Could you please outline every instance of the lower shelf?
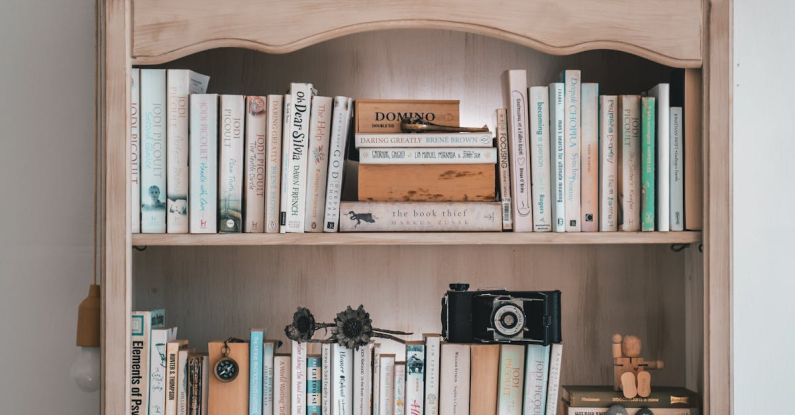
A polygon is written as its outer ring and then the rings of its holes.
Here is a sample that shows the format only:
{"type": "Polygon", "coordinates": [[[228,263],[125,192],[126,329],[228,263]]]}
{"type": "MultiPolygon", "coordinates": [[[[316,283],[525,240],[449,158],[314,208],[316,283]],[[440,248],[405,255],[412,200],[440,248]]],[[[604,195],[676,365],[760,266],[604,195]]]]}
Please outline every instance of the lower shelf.
{"type": "Polygon", "coordinates": [[[357,245],[542,245],[657,244],[688,244],[700,242],[703,234],[699,231],[688,231],[684,232],[608,232],[586,233],[514,233],[510,232],[456,233],[315,233],[293,234],[156,234],[132,234],[132,246],[242,246],[275,245],[330,245],[334,246],[357,245]]]}

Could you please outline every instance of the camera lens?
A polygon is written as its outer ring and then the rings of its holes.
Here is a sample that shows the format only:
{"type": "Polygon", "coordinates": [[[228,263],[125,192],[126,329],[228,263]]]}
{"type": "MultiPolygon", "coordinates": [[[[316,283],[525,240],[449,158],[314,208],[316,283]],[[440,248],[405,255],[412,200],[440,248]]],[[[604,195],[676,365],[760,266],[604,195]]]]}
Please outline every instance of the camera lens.
{"type": "Polygon", "coordinates": [[[493,325],[497,333],[506,337],[512,337],[520,333],[524,326],[524,315],[521,309],[516,305],[512,303],[503,303],[497,307],[494,313],[493,320],[493,325]]]}

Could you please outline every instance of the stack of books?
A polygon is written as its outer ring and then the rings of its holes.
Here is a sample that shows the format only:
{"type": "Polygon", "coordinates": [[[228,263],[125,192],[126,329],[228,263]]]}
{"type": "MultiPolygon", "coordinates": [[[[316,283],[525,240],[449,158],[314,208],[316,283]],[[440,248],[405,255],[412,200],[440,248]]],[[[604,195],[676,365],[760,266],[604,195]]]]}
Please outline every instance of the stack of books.
{"type": "Polygon", "coordinates": [[[621,392],[616,391],[610,386],[562,386],[562,398],[565,415],[592,415],[607,414],[609,406],[618,405],[624,407],[629,415],[633,415],[642,408],[649,408],[654,415],[698,415],[700,406],[699,397],[696,393],[684,388],[676,387],[653,386],[651,395],[645,398],[639,397],[629,399],[625,398],[621,392]]]}

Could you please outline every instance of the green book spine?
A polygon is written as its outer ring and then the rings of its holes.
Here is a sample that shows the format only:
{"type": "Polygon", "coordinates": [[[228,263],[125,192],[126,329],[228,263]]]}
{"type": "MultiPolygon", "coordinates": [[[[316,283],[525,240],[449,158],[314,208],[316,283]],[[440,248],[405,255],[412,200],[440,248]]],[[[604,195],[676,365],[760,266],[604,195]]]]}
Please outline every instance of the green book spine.
{"type": "Polygon", "coordinates": [[[654,231],[655,227],[655,98],[651,97],[642,97],[641,120],[641,231],[654,231]]]}

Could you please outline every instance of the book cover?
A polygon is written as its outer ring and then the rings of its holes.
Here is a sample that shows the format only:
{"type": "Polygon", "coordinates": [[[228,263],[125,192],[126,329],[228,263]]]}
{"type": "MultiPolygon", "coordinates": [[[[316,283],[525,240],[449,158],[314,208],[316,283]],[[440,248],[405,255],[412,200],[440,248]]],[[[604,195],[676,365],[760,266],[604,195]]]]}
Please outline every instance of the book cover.
{"type": "Polygon", "coordinates": [[[283,98],[283,116],[282,139],[282,147],[281,151],[282,155],[281,166],[280,203],[279,224],[279,233],[287,233],[286,221],[287,214],[289,183],[289,164],[291,141],[290,134],[292,121],[291,94],[285,94],[283,98]]]}
{"type": "Polygon", "coordinates": [[[400,124],[402,119],[417,117],[437,124],[449,126],[459,126],[459,100],[405,100],[382,99],[356,99],[355,104],[356,133],[397,133],[401,132],[400,124]]]}
{"type": "Polygon", "coordinates": [[[264,344],[264,333],[262,329],[253,329],[250,331],[249,344],[249,371],[248,390],[249,394],[248,399],[248,415],[262,415],[263,401],[263,364],[264,354],[263,350],[264,344]]]}
{"type": "Polygon", "coordinates": [[[475,344],[470,346],[471,370],[470,399],[470,415],[493,415],[497,409],[499,374],[500,344],[475,344]]]}
{"type": "Polygon", "coordinates": [[[528,131],[529,127],[528,118],[527,77],[526,70],[507,70],[503,77],[505,102],[508,109],[509,148],[511,163],[511,189],[513,229],[516,232],[531,232],[533,227],[531,183],[530,172],[530,157],[528,131]]]}
{"type": "Polygon", "coordinates": [[[640,107],[640,97],[636,95],[621,95],[619,99],[620,123],[619,129],[620,133],[619,170],[619,201],[620,205],[619,222],[621,231],[640,231],[641,175],[640,107]]]}
{"type": "Polygon", "coordinates": [[[599,174],[599,231],[618,231],[618,162],[617,123],[618,116],[617,112],[618,102],[617,96],[604,96],[600,97],[599,145],[600,149],[599,174]]]}
{"type": "Polygon", "coordinates": [[[365,346],[362,346],[354,351],[353,359],[353,415],[370,415],[371,411],[371,398],[372,390],[371,386],[372,380],[372,365],[373,343],[369,343],[365,346]]]}
{"type": "Polygon", "coordinates": [[[583,232],[595,232],[599,230],[599,121],[598,117],[599,111],[599,85],[595,83],[582,83],[581,88],[581,216],[581,227],[583,232]]]}
{"type": "Polygon", "coordinates": [[[276,347],[276,342],[272,341],[265,341],[263,346],[262,395],[262,415],[273,415],[274,411],[274,402],[273,398],[274,388],[274,375],[275,371],[274,364],[275,351],[276,347]]]}
{"type": "Polygon", "coordinates": [[[434,164],[497,164],[497,148],[491,148],[379,148],[364,148],[359,150],[359,165],[372,164],[411,164],[415,165],[434,164]]]}
{"type": "Polygon", "coordinates": [[[331,344],[331,356],[332,360],[331,369],[331,415],[352,415],[353,411],[353,350],[349,349],[338,344],[331,344]]]}
{"type": "Polygon", "coordinates": [[[558,343],[551,345],[549,364],[549,371],[547,385],[546,415],[557,415],[558,411],[557,411],[559,399],[559,392],[562,358],[562,344],[558,343]]]}
{"type": "Polygon", "coordinates": [[[291,411],[293,415],[305,415],[306,411],[306,366],[307,344],[295,341],[291,341],[291,372],[290,376],[291,382],[291,389],[290,393],[291,401],[291,411]]]}
{"type": "Polygon", "coordinates": [[[433,132],[419,134],[415,133],[391,133],[387,134],[377,133],[355,133],[355,148],[392,148],[396,147],[413,148],[421,148],[428,147],[435,148],[444,147],[467,148],[478,148],[491,147],[493,144],[493,138],[490,132],[481,133],[433,132]]]}
{"type": "MultiPolygon", "coordinates": [[[[596,415],[607,414],[610,409],[606,407],[602,408],[598,407],[571,407],[565,406],[565,415],[596,415]]],[[[649,408],[654,415],[698,415],[699,413],[698,408],[658,408],[649,408]]],[[[636,415],[642,408],[626,408],[626,415],[636,415]]]]}
{"type": "Polygon", "coordinates": [[[655,157],[655,98],[651,97],[643,97],[641,100],[641,231],[655,231],[655,176],[656,172],[655,157]]]}
{"type": "Polygon", "coordinates": [[[243,197],[244,203],[244,222],[243,231],[249,233],[261,233],[265,231],[265,223],[266,161],[268,120],[267,118],[268,112],[267,97],[261,96],[247,96],[246,101],[245,122],[244,193],[243,197]]]}
{"type": "Polygon", "coordinates": [[[208,393],[206,403],[208,415],[247,415],[249,411],[249,381],[250,377],[249,364],[250,355],[249,350],[249,344],[244,342],[229,342],[229,357],[237,362],[239,369],[237,378],[230,382],[221,382],[211,372],[223,355],[224,341],[213,341],[208,343],[208,393]]]}
{"type": "Polygon", "coordinates": [[[282,95],[267,95],[268,110],[267,115],[266,171],[265,190],[266,194],[265,201],[265,222],[266,220],[265,232],[270,233],[279,233],[279,222],[281,187],[282,146],[283,108],[283,101],[284,99],[282,95]]]}
{"type": "Polygon", "coordinates": [[[523,398],[524,399],[523,410],[523,415],[546,415],[547,387],[549,371],[550,346],[531,344],[526,346],[525,371],[525,378],[523,398]]]}
{"type": "Polygon", "coordinates": [[[188,415],[189,377],[188,365],[189,351],[186,349],[181,349],[178,353],[177,373],[178,371],[177,380],[177,415],[188,415]]]}
{"type": "Polygon", "coordinates": [[[508,137],[507,108],[500,108],[496,110],[496,137],[498,153],[499,181],[500,199],[502,204],[503,230],[509,230],[513,229],[511,194],[510,169],[510,163],[508,137]]]}
{"type": "Polygon", "coordinates": [[[149,367],[149,414],[166,414],[165,404],[167,393],[167,343],[175,341],[177,334],[177,327],[172,328],[152,329],[149,356],[150,360],[149,367]]]}
{"type": "Polygon", "coordinates": [[[274,402],[274,415],[291,415],[291,368],[291,355],[280,355],[276,354],[274,358],[274,402]]]}
{"type": "Polygon", "coordinates": [[[550,148],[549,125],[549,88],[544,86],[534,86],[529,89],[530,111],[530,154],[533,212],[533,232],[548,232],[552,230],[552,218],[550,204],[550,148]]]}
{"type": "Polygon", "coordinates": [[[497,415],[521,415],[523,402],[522,399],[524,378],[525,346],[517,344],[502,344],[500,347],[499,366],[498,397],[497,401],[498,405],[497,410],[497,415]]]}
{"type": "Polygon", "coordinates": [[[654,123],[656,134],[654,138],[656,153],[655,173],[656,177],[655,201],[656,205],[656,229],[663,232],[670,231],[670,124],[670,84],[661,82],[648,91],[648,95],[655,98],[655,111],[656,115],[654,123]]]}
{"type": "Polygon", "coordinates": [[[380,399],[380,392],[381,386],[380,382],[381,378],[380,361],[381,352],[379,343],[375,343],[373,348],[372,387],[372,415],[379,415],[380,399]]]}
{"type": "Polygon", "coordinates": [[[190,117],[191,121],[190,136],[190,196],[189,201],[190,233],[217,233],[217,209],[218,135],[217,120],[218,98],[217,94],[195,94],[190,96],[190,117]]]}
{"type": "Polygon", "coordinates": [[[332,97],[317,96],[312,98],[308,146],[308,168],[306,188],[306,203],[305,232],[322,232],[325,209],[327,177],[329,165],[329,151],[332,114],[332,97]]]}
{"type": "Polygon", "coordinates": [[[566,143],[565,112],[565,88],[563,83],[550,83],[549,88],[549,103],[551,158],[551,167],[552,215],[553,231],[558,232],[566,232],[565,194],[565,173],[566,159],[565,155],[566,143]]]}
{"type": "Polygon", "coordinates": [[[165,327],[165,311],[161,309],[149,311],[136,311],[131,314],[130,376],[128,386],[130,393],[130,415],[147,415],[149,406],[150,349],[151,343],[151,330],[165,327]]]}
{"type": "Polygon", "coordinates": [[[425,385],[424,381],[425,369],[425,344],[421,341],[406,342],[406,374],[405,397],[405,411],[412,415],[420,415],[424,414],[424,389],[425,385]]]}
{"type": "Polygon", "coordinates": [[[219,113],[220,121],[219,167],[218,192],[218,203],[219,231],[223,233],[238,233],[242,231],[243,163],[244,151],[244,120],[245,108],[244,95],[221,95],[219,113]]]}
{"type": "Polygon", "coordinates": [[[332,394],[331,373],[332,358],[331,355],[331,343],[325,343],[321,345],[321,363],[322,367],[321,374],[321,412],[325,414],[331,414],[331,398],[332,394]]]}
{"type": "Polygon", "coordinates": [[[565,143],[565,196],[566,232],[581,232],[580,216],[581,212],[581,70],[566,70],[563,75],[564,83],[564,97],[565,143]]]}
{"type": "Polygon", "coordinates": [[[697,393],[681,387],[654,386],[649,397],[637,397],[630,399],[625,398],[622,392],[614,390],[612,386],[571,385],[563,387],[562,399],[571,406],[578,407],[607,407],[616,404],[629,408],[651,407],[658,408],[691,408],[700,406],[700,399],[697,393]]]}
{"type": "Polygon", "coordinates": [[[168,233],[189,233],[188,196],[190,175],[188,162],[189,158],[189,94],[205,94],[209,81],[209,77],[189,70],[179,69],[169,69],[166,74],[167,78],[167,126],[166,130],[167,166],[167,216],[166,221],[168,233]]]}
{"type": "Polygon", "coordinates": [[[437,334],[425,334],[424,337],[426,356],[425,363],[426,374],[425,379],[425,415],[439,415],[439,392],[440,374],[441,336],[437,334]]]}
{"type": "Polygon", "coordinates": [[[466,344],[442,343],[441,347],[440,388],[439,399],[440,397],[439,410],[441,415],[465,415],[469,414],[470,368],[470,346],[466,344]]]}
{"type": "Polygon", "coordinates": [[[177,415],[178,411],[178,387],[180,380],[179,367],[179,352],[187,350],[188,340],[175,340],[167,343],[166,348],[166,386],[165,409],[164,415],[177,415]]]}
{"type": "Polygon", "coordinates": [[[321,415],[321,384],[322,372],[321,357],[317,355],[309,355],[307,358],[307,383],[306,387],[307,399],[307,415],[321,415]]]}
{"type": "Polygon", "coordinates": [[[698,71],[684,71],[684,88],[685,92],[684,105],[684,148],[685,193],[684,202],[685,230],[701,230],[703,226],[703,175],[702,110],[702,73],[698,71]]]}
{"type": "Polygon", "coordinates": [[[440,231],[459,231],[476,232],[501,231],[502,227],[500,212],[501,207],[499,202],[442,203],[420,202],[341,202],[341,209],[343,214],[340,220],[340,232],[417,232],[440,231]]]}
{"type": "Polygon", "coordinates": [[[209,358],[207,354],[202,354],[201,377],[201,400],[200,398],[201,406],[201,415],[209,415],[209,392],[211,387],[210,382],[210,370],[211,370],[209,358]]]}
{"type": "Polygon", "coordinates": [[[341,199],[346,145],[351,121],[353,99],[349,97],[336,96],[334,100],[330,142],[329,147],[329,163],[327,176],[326,197],[324,217],[324,232],[338,232],[339,206],[341,199]]]}
{"type": "Polygon", "coordinates": [[[394,400],[393,415],[405,415],[405,374],[406,366],[405,362],[396,362],[394,366],[394,400]]]}
{"type": "Polygon", "coordinates": [[[669,180],[670,184],[670,231],[683,231],[685,226],[684,203],[684,162],[683,147],[684,143],[683,128],[683,113],[681,107],[670,107],[670,176],[669,180]]]}
{"type": "Polygon", "coordinates": [[[395,354],[381,354],[378,361],[379,367],[379,388],[380,388],[378,404],[379,408],[379,415],[393,415],[395,394],[394,380],[395,360],[395,354]]]}
{"type": "Polygon", "coordinates": [[[202,354],[193,352],[188,354],[188,360],[187,364],[188,368],[188,414],[193,415],[200,415],[207,411],[203,408],[203,404],[206,409],[206,401],[203,397],[203,390],[207,389],[206,382],[203,389],[202,385],[204,368],[204,357],[202,354]]]}
{"type": "Polygon", "coordinates": [[[287,232],[304,233],[308,161],[307,148],[309,140],[309,129],[312,101],[314,93],[312,84],[304,83],[292,83],[290,89],[291,100],[290,107],[290,119],[288,149],[288,158],[286,166],[287,172],[287,197],[285,226],[287,232]]]}
{"type": "Polygon", "coordinates": [[[394,202],[413,201],[421,202],[496,201],[495,175],[496,171],[494,164],[430,164],[416,165],[394,164],[384,165],[358,164],[358,197],[360,201],[394,202]]]}
{"type": "Polygon", "coordinates": [[[161,69],[142,69],[140,73],[141,99],[140,97],[141,115],[141,171],[140,175],[141,187],[141,233],[166,233],[166,161],[166,71],[161,69]]]}
{"type": "Polygon", "coordinates": [[[141,229],[141,199],[140,176],[140,73],[140,69],[136,68],[131,68],[130,95],[130,133],[129,137],[130,177],[130,197],[131,219],[131,233],[140,233],[141,229]]]}

